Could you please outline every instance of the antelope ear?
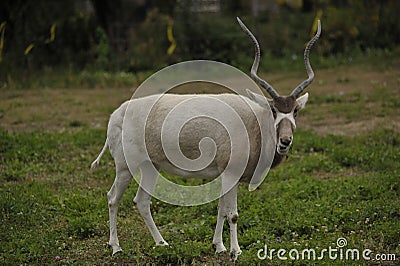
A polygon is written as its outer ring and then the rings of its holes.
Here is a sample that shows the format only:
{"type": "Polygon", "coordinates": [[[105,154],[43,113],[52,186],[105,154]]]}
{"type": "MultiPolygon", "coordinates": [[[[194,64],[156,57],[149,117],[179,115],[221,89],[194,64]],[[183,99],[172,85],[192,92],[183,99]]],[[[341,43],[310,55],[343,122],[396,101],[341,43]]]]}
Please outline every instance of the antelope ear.
{"type": "Polygon", "coordinates": [[[300,97],[296,99],[297,105],[298,110],[300,110],[304,108],[308,100],[308,93],[306,93],[300,97]]]}
{"type": "Polygon", "coordinates": [[[246,90],[246,91],[250,99],[257,103],[262,107],[267,108],[265,107],[269,107],[269,103],[266,97],[263,95],[258,94],[251,91],[247,89],[246,90]]]}

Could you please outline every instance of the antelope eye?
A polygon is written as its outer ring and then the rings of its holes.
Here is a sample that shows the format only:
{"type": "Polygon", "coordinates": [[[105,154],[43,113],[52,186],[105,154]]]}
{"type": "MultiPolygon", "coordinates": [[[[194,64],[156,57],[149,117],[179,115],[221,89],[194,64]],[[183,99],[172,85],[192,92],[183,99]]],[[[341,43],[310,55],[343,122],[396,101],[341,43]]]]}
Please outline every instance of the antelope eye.
{"type": "Polygon", "coordinates": [[[296,107],[293,113],[294,117],[297,117],[298,111],[298,110],[296,107]]]}

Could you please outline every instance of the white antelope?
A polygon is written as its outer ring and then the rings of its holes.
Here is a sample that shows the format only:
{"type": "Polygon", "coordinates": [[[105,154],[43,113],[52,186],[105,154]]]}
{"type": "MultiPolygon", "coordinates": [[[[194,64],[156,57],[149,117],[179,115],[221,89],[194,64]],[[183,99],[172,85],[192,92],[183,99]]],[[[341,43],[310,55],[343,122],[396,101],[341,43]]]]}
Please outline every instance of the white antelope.
{"type": "Polygon", "coordinates": [[[150,204],[153,191],[158,177],[151,171],[151,166],[171,174],[187,177],[213,178],[221,175],[222,191],[219,200],[217,222],[213,242],[217,253],[226,251],[222,237],[223,225],[226,218],[230,228],[230,257],[234,262],[241,253],[237,237],[237,224],[238,220],[237,201],[237,193],[238,179],[232,178],[229,172],[223,172],[230,158],[231,149],[228,135],[224,127],[219,127],[204,118],[196,121],[189,121],[179,133],[179,148],[187,158],[194,159],[200,157],[199,144],[205,137],[212,138],[218,151],[211,163],[205,168],[194,171],[186,170],[178,167],[169,160],[163,151],[163,145],[176,142],[176,136],[169,135],[168,131],[161,135],[164,120],[170,111],[176,106],[188,100],[199,99],[191,102],[191,107],[186,110],[185,115],[190,114],[194,115],[199,114],[215,107],[211,99],[225,103],[232,107],[240,117],[245,126],[248,140],[244,141],[249,147],[249,155],[240,181],[249,183],[261,153],[260,148],[262,144],[261,131],[265,125],[273,127],[273,131],[276,136],[267,136],[271,138],[276,138],[276,145],[274,159],[270,158],[273,167],[279,164],[288,152],[293,140],[293,135],[296,127],[295,120],[298,111],[304,107],[308,99],[308,93],[298,97],[302,92],[314,79],[314,74],[309,61],[310,49],[322,33],[319,20],[316,34],[307,45],[304,52],[304,59],[308,78],[293,90],[289,96],[281,96],[265,81],[257,76],[257,71],[260,59],[260,49],[256,38],[238,18],[239,24],[251,39],[255,47],[255,59],[251,69],[251,77],[273,98],[269,101],[262,95],[256,94],[249,91],[249,98],[234,94],[221,94],[185,95],[169,94],[148,96],[131,100],[124,103],[112,113],[108,125],[106,142],[100,154],[90,167],[95,168],[99,163],[100,159],[108,147],[115,162],[116,170],[115,180],[108,194],[109,217],[110,223],[110,238],[108,243],[112,248],[112,254],[122,251],[118,239],[116,222],[119,203],[121,198],[131,181],[133,175],[140,170],[141,175],[140,184],[134,201],[156,244],[160,246],[168,245],[161,235],[153,220],[150,210],[150,204]],[[156,103],[148,116],[144,117],[140,111],[153,102],[157,98],[156,103]],[[132,157],[127,158],[124,153],[123,140],[130,143],[132,157]],[[125,115],[134,122],[125,129],[125,136],[122,129],[125,115]],[[139,135],[138,128],[145,128],[146,148],[143,147],[143,140],[139,135]],[[148,156],[140,156],[147,149],[148,156]],[[262,118],[260,122],[256,117],[262,118]]]}

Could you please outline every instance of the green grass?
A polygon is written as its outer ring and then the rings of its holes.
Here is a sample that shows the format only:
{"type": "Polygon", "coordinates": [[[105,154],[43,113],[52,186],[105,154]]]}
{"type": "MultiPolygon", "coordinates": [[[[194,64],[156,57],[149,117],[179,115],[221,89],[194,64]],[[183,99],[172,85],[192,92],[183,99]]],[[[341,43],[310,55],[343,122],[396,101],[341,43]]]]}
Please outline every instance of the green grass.
{"type": "MultiPolygon", "coordinates": [[[[97,172],[90,172],[89,166],[99,153],[104,142],[106,119],[119,103],[131,95],[125,89],[141,82],[147,75],[113,74],[100,72],[62,73],[49,69],[41,76],[2,83],[0,87],[7,87],[0,108],[0,202],[1,213],[0,234],[0,265],[141,265],[146,264],[169,265],[229,265],[229,254],[215,254],[211,244],[216,222],[217,201],[194,207],[173,206],[154,199],[151,207],[155,221],[170,247],[155,247],[151,236],[132,202],[138,186],[133,180],[121,203],[118,219],[119,239],[124,252],[113,257],[107,244],[109,227],[106,196],[115,176],[112,158],[107,151],[97,172]]],[[[335,248],[338,237],[347,238],[347,248],[370,249],[375,253],[396,254],[398,261],[381,264],[386,265],[400,265],[400,171],[400,139],[397,116],[399,107],[398,86],[398,74],[395,67],[398,63],[398,51],[391,54],[382,51],[375,60],[372,53],[364,58],[355,54],[349,62],[347,56],[341,56],[342,63],[333,58],[315,58],[316,69],[327,66],[328,70],[319,71],[317,81],[310,90],[310,101],[299,117],[299,126],[292,149],[286,161],[276,169],[271,170],[259,189],[250,193],[245,184],[240,185],[238,198],[239,220],[238,227],[239,243],[243,251],[237,265],[367,265],[367,261],[332,261],[326,256],[323,261],[282,261],[277,259],[260,261],[256,253],[267,244],[269,249],[278,249],[335,248]],[[331,130],[341,127],[347,129],[340,135],[328,135],[331,130]],[[302,131],[304,123],[316,131],[302,131]],[[369,121],[379,123],[368,128],[369,121]],[[330,126],[327,131],[319,131],[325,126],[330,126]],[[335,68],[347,64],[356,66],[335,68]]],[[[282,62],[273,71],[297,71],[282,75],[272,75],[285,89],[295,79],[303,77],[304,67],[298,58],[293,66],[282,62]]],[[[197,185],[203,180],[171,178],[179,183],[197,185]]],[[[225,246],[229,247],[229,230],[226,225],[224,233],[225,246]]],[[[268,72],[276,62],[268,61],[265,66],[268,72]]]]}
{"type": "MultiPolygon", "coordinates": [[[[2,241],[0,248],[0,265],[85,264],[89,265],[108,264],[206,264],[219,263],[223,265],[227,264],[228,255],[215,255],[211,244],[216,220],[217,202],[195,207],[180,207],[153,200],[152,211],[155,221],[164,237],[172,246],[155,248],[151,237],[132,201],[138,185],[133,181],[123,199],[120,209],[118,223],[120,240],[124,252],[112,258],[106,243],[108,239],[108,214],[106,194],[113,181],[114,171],[111,157],[107,154],[103,159],[99,171],[91,173],[88,167],[99,151],[105,136],[104,130],[97,130],[78,125],[67,131],[57,132],[8,133],[0,130],[0,202],[1,210],[0,237],[2,241]]],[[[391,130],[379,130],[369,134],[351,137],[339,136],[319,136],[311,132],[301,131],[297,132],[294,146],[286,162],[270,173],[260,188],[253,192],[249,192],[246,185],[241,185],[239,192],[239,240],[243,253],[239,258],[238,265],[252,265],[261,263],[256,252],[267,244],[269,248],[299,249],[335,247],[336,240],[341,236],[348,240],[347,248],[370,249],[375,253],[393,253],[400,258],[400,177],[400,146],[400,136],[391,130]]],[[[319,263],[343,265],[343,260],[332,261],[327,258],[319,263]]],[[[283,263],[275,257],[272,262],[268,259],[262,262],[268,264],[283,263]]],[[[294,265],[312,264],[314,262],[299,260],[294,265]]],[[[224,231],[225,244],[229,246],[228,230],[224,231]]],[[[358,265],[361,261],[347,261],[349,265],[358,265]]]]}

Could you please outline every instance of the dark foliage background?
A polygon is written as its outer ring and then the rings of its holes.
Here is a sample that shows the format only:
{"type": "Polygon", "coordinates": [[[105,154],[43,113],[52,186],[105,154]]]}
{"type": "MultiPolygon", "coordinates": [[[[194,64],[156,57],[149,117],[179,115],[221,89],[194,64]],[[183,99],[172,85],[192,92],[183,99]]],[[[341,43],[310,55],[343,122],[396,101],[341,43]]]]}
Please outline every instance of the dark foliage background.
{"type": "Polygon", "coordinates": [[[327,0],[261,0],[255,1],[233,0],[200,1],[166,0],[118,0],[114,1],[98,0],[68,0],[58,1],[40,0],[34,1],[12,0],[3,0],[0,9],[1,37],[0,48],[1,53],[0,72],[0,80],[14,79],[35,74],[44,69],[58,68],[79,71],[86,69],[92,69],[110,71],[129,71],[133,72],[158,69],[166,65],[184,60],[195,59],[204,59],[217,60],[236,65],[251,65],[252,55],[252,47],[236,22],[236,16],[240,16],[254,32],[261,43],[263,55],[268,57],[301,56],[304,45],[312,33],[312,26],[316,16],[320,16],[323,24],[323,35],[315,52],[322,56],[328,56],[350,53],[354,51],[364,52],[374,48],[393,50],[400,44],[400,17],[397,13],[400,8],[400,2],[395,0],[343,0],[339,1],[327,0]],[[167,36],[168,26],[171,30],[176,47],[171,54],[167,52],[172,43],[167,36]]]}

